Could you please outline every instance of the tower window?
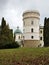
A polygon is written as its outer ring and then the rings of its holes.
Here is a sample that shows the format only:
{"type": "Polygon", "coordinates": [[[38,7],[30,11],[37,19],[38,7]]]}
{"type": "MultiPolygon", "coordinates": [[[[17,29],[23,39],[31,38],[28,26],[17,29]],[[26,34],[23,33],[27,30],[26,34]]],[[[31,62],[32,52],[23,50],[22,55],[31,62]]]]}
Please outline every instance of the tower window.
{"type": "Polygon", "coordinates": [[[30,37],[33,39],[33,36],[30,37]]]}
{"type": "Polygon", "coordinates": [[[40,37],[40,40],[42,40],[42,37],[40,37]]]}
{"type": "Polygon", "coordinates": [[[32,26],[33,25],[33,21],[31,21],[32,26]]]}
{"type": "Polygon", "coordinates": [[[33,32],[33,28],[32,27],[31,32],[33,32]]]}

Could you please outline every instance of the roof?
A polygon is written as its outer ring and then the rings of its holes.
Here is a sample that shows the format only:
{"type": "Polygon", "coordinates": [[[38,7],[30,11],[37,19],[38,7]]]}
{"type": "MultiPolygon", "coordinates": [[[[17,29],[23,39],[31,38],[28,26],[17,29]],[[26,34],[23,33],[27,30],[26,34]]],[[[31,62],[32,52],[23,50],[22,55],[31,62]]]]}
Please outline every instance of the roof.
{"type": "Polygon", "coordinates": [[[26,10],[28,11],[24,11],[23,15],[27,13],[36,13],[40,15],[39,11],[37,10],[26,10]]]}
{"type": "Polygon", "coordinates": [[[43,29],[44,27],[45,26],[40,26],[40,29],[43,29]]]}
{"type": "Polygon", "coordinates": [[[20,30],[18,26],[14,33],[15,34],[22,34],[21,30],[20,30]]]}

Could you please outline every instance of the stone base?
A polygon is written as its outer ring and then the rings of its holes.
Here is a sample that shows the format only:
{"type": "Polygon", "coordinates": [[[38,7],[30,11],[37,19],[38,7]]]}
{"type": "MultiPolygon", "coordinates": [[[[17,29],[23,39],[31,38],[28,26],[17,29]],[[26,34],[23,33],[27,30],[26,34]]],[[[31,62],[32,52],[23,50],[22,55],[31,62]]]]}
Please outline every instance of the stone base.
{"type": "Polygon", "coordinates": [[[38,47],[40,43],[40,40],[24,40],[24,47],[38,47]]]}

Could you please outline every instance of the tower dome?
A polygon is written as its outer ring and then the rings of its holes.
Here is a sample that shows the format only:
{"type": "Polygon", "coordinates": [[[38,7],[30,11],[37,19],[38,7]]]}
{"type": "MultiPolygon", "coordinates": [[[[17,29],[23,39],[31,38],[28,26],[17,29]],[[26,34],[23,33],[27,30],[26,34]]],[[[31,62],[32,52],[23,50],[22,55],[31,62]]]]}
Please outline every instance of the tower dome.
{"type": "Polygon", "coordinates": [[[18,26],[17,27],[17,28],[14,33],[17,34],[22,34],[22,33],[18,26]]]}

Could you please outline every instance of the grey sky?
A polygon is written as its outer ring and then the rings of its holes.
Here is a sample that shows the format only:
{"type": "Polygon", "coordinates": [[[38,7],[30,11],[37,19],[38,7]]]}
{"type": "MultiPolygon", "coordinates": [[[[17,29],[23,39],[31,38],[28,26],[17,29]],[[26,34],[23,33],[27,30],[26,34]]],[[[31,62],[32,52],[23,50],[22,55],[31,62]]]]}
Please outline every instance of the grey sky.
{"type": "Polygon", "coordinates": [[[23,27],[22,15],[25,10],[38,10],[40,13],[40,24],[43,25],[44,19],[45,17],[49,17],[49,1],[47,0],[0,0],[0,20],[1,22],[1,18],[4,16],[7,22],[8,24],[9,22],[10,28],[11,28],[15,30],[18,25],[22,31],[23,27]]]}

